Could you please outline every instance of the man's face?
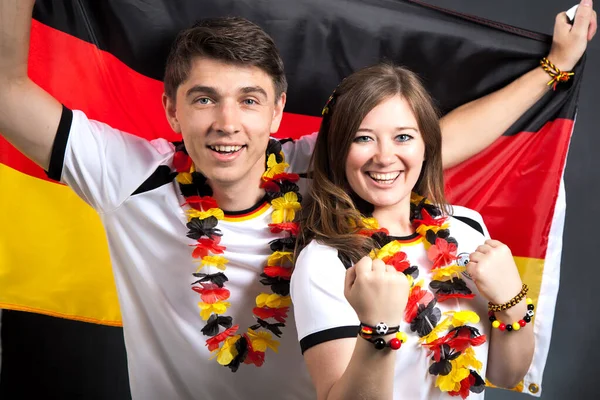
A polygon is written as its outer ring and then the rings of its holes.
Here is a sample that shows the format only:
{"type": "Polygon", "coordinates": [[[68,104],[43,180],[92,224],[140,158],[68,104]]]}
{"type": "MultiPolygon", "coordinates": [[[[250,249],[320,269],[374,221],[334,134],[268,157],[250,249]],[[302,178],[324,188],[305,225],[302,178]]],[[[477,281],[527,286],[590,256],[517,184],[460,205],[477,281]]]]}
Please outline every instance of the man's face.
{"type": "Polygon", "coordinates": [[[258,67],[234,65],[207,58],[196,58],[192,63],[188,79],[178,87],[175,102],[163,95],[163,101],[170,124],[174,131],[182,134],[188,152],[194,162],[196,170],[204,174],[212,186],[216,185],[227,187],[239,184],[257,185],[261,176],[265,169],[265,153],[270,135],[278,130],[286,98],[284,93],[276,103],[274,85],[270,76],[258,67]]]}

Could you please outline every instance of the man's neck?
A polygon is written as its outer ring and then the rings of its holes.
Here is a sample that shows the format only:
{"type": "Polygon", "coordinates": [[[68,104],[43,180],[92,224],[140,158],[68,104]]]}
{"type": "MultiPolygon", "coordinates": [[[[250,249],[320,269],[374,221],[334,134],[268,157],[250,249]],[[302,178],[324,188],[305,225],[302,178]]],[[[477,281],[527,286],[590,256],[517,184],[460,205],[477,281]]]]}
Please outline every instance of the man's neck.
{"type": "Polygon", "coordinates": [[[261,179],[264,172],[264,161],[253,167],[244,178],[237,182],[225,185],[207,181],[213,192],[212,197],[216,200],[219,207],[223,210],[232,212],[246,210],[251,208],[257,204],[265,195],[264,189],[260,188],[261,179]]]}
{"type": "Polygon", "coordinates": [[[212,197],[216,200],[220,209],[227,211],[242,211],[253,207],[264,197],[265,191],[259,187],[260,181],[249,183],[247,182],[225,187],[212,185],[213,195],[212,197]]]}

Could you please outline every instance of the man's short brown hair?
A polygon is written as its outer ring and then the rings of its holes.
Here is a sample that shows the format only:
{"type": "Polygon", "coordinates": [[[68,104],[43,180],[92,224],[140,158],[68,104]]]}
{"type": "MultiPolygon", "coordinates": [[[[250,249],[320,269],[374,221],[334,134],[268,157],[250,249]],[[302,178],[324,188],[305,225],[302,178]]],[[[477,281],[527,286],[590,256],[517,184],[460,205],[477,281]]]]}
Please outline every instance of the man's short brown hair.
{"type": "Polygon", "coordinates": [[[237,17],[228,17],[202,20],[196,23],[190,28],[180,32],[174,42],[167,60],[164,81],[165,92],[168,97],[175,101],[177,89],[188,77],[193,59],[197,57],[203,57],[243,66],[256,66],[269,75],[273,81],[275,92],[275,100],[278,101],[282,93],[287,91],[287,81],[285,76],[283,62],[272,38],[257,25],[243,18],[237,17]]]}

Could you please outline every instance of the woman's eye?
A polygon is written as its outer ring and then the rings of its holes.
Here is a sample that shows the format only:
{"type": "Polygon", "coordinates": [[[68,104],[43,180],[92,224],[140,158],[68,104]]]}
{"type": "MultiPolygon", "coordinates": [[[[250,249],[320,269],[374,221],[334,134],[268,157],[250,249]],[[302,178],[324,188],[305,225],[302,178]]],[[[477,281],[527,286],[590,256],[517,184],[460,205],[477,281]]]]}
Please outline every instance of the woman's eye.
{"type": "Polygon", "coordinates": [[[368,136],[357,136],[356,138],[355,136],[354,142],[358,143],[362,143],[370,141],[372,139],[368,136]]]}
{"type": "Polygon", "coordinates": [[[413,138],[411,135],[405,134],[401,134],[397,136],[396,139],[401,142],[404,142],[408,141],[413,138]]]}

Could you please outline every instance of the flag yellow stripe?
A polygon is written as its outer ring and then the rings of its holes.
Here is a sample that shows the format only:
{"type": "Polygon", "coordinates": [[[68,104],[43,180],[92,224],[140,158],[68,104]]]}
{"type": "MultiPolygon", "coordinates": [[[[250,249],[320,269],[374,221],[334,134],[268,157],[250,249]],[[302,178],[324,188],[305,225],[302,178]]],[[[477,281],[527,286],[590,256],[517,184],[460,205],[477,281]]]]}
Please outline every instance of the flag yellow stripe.
{"type": "Polygon", "coordinates": [[[520,274],[522,282],[528,285],[529,289],[527,296],[533,300],[534,304],[537,304],[541,288],[544,265],[544,259],[521,257],[514,257],[514,259],[520,274]]]}
{"type": "MultiPolygon", "coordinates": [[[[0,230],[0,308],[29,311],[65,318],[114,326],[121,325],[121,318],[105,235],[98,214],[66,187],[32,177],[0,164],[0,178],[3,194],[0,198],[0,226],[9,228],[0,230]]],[[[540,291],[544,260],[524,257],[514,257],[522,279],[531,288],[528,295],[536,304],[540,291]]]]}
{"type": "Polygon", "coordinates": [[[105,234],[97,213],[65,186],[32,177],[0,164],[0,180],[2,191],[0,198],[0,296],[0,308],[29,311],[82,321],[114,326],[121,326],[121,317],[105,234]]]}
{"type": "MultiPolygon", "coordinates": [[[[513,257],[517,266],[522,282],[528,284],[529,290],[527,297],[531,298],[534,304],[537,304],[541,288],[543,270],[544,266],[544,260],[542,259],[523,257],[513,257]]],[[[524,383],[522,380],[518,385],[510,390],[518,392],[524,392],[524,383]]],[[[492,384],[486,378],[486,386],[493,388],[497,388],[492,384]]],[[[534,323],[535,315],[531,322],[534,323]]]]}
{"type": "MultiPolygon", "coordinates": [[[[520,381],[515,387],[506,389],[514,391],[519,392],[523,392],[524,386],[524,382],[522,381],[520,381]]],[[[485,380],[486,386],[490,388],[494,388],[505,389],[494,385],[486,378],[485,380]]]]}
{"type": "Polygon", "coordinates": [[[110,320],[100,320],[96,318],[89,318],[84,316],[78,315],[72,315],[64,314],[56,312],[46,309],[38,309],[17,304],[4,303],[0,303],[0,309],[5,309],[19,311],[29,312],[39,314],[47,315],[53,317],[73,320],[82,322],[105,325],[108,326],[122,327],[122,322],[119,320],[112,321],[110,320]]]}

